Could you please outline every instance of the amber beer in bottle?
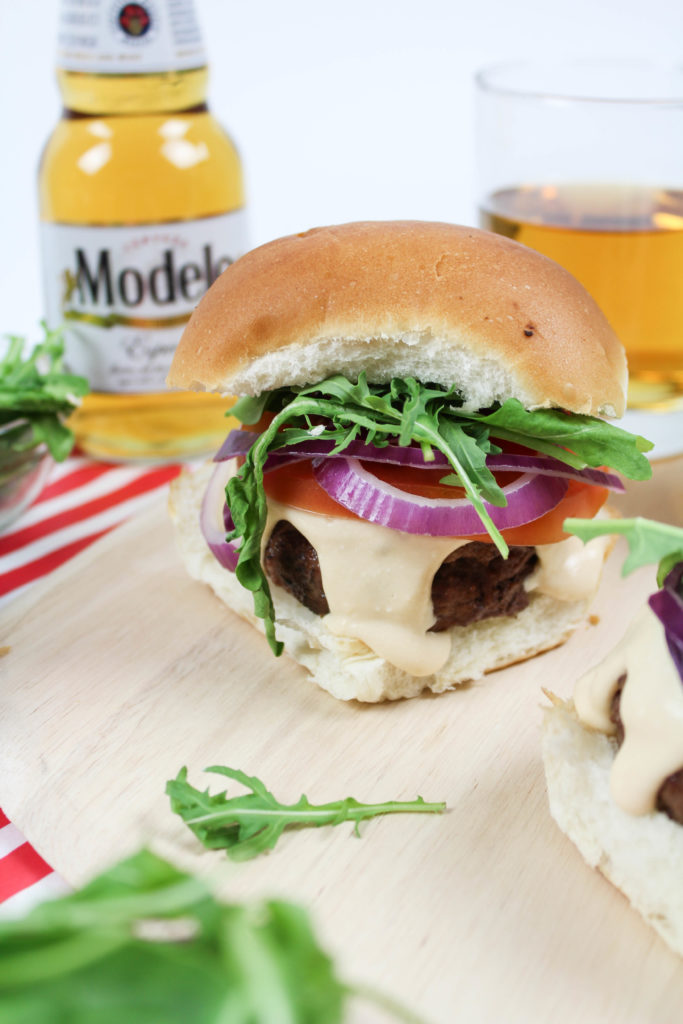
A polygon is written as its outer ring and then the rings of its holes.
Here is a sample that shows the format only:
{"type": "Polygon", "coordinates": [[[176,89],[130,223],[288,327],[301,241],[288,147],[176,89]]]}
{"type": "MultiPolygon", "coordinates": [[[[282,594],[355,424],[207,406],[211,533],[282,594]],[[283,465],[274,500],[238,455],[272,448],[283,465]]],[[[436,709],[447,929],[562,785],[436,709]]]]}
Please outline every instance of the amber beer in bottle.
{"type": "Polygon", "coordinates": [[[125,3],[108,0],[61,0],[57,75],[64,102],[64,113],[47,144],[40,164],[39,185],[46,309],[49,325],[64,324],[68,367],[90,379],[92,391],[72,420],[80,447],[93,456],[115,460],[169,460],[186,458],[213,450],[226,433],[230,398],[200,393],[172,393],[165,389],[165,379],[176,344],[193,308],[217,276],[246,249],[242,171],[236,148],[206,107],[207,64],[191,0],[151,0],[147,3],[125,3]]]}

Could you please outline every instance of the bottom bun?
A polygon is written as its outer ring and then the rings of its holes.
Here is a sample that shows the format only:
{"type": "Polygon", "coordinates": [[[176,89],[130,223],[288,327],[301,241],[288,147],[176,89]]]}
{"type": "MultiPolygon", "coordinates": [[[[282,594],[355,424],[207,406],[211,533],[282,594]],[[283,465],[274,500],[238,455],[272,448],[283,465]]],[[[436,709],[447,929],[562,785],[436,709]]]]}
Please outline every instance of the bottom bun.
{"type": "MultiPolygon", "coordinates": [[[[498,617],[451,629],[452,648],[449,660],[436,674],[418,678],[392,665],[372,651],[360,640],[335,636],[327,630],[324,619],[312,612],[281,588],[270,584],[276,614],[276,632],[289,656],[308,670],[316,683],[338,699],[376,702],[415,696],[425,690],[439,693],[513,663],[525,660],[565,641],[585,616],[589,601],[564,602],[536,592],[529,593],[529,606],[514,617],[498,617]]],[[[223,568],[212,555],[202,535],[199,523],[199,510],[213,465],[201,467],[193,473],[185,472],[171,484],[170,512],[175,524],[178,547],[191,576],[210,585],[220,599],[263,632],[263,623],[254,616],[252,595],[240,585],[233,573],[223,568]]]]}
{"type": "Polygon", "coordinates": [[[551,814],[560,828],[575,844],[590,866],[599,870],[627,897],[631,904],[676,952],[683,955],[683,827],[660,812],[637,816],[626,813],[612,800],[609,787],[610,774],[617,744],[606,735],[585,729],[579,721],[571,705],[556,701],[553,707],[546,710],[543,729],[543,755],[551,814]]]}

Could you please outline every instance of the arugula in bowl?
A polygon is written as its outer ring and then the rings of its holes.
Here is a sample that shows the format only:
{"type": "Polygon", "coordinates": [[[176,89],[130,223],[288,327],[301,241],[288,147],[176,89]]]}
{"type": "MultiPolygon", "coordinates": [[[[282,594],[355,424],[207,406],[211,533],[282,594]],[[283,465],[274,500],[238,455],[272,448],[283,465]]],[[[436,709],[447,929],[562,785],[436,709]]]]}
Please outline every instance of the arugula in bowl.
{"type": "Polygon", "coordinates": [[[45,338],[26,354],[27,340],[17,336],[9,336],[7,348],[0,357],[0,461],[14,461],[14,457],[44,444],[55,461],[64,461],[74,445],[74,434],[65,421],[90,389],[85,378],[67,373],[63,369],[64,344],[61,329],[51,330],[44,324],[45,338]]]}

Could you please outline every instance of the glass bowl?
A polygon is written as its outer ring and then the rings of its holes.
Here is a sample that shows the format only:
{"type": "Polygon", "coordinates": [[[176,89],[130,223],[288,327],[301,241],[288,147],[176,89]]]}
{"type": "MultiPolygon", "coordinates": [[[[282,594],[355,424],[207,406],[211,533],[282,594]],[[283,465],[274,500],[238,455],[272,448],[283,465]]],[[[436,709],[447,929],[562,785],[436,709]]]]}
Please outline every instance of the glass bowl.
{"type": "Polygon", "coordinates": [[[32,429],[25,419],[18,419],[0,426],[0,533],[8,528],[34,501],[42,489],[53,465],[53,461],[45,445],[31,446],[32,429]]]}

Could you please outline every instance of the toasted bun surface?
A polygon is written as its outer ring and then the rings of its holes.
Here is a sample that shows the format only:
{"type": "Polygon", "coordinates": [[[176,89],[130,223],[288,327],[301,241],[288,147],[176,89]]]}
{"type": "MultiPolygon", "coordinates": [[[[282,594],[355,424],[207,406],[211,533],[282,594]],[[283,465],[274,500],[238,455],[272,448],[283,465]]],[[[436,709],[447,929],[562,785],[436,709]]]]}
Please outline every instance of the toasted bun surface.
{"type": "Polygon", "coordinates": [[[675,951],[683,956],[683,827],[659,811],[638,817],[628,814],[617,805],[610,795],[610,774],[617,744],[604,734],[588,730],[581,725],[571,705],[558,702],[545,712],[543,732],[543,755],[551,814],[561,829],[573,841],[588,864],[602,872],[628,898],[632,905],[675,951]]]}
{"type": "Polygon", "coordinates": [[[168,378],[171,387],[252,395],[286,385],[310,384],[338,371],[353,379],[363,370],[371,383],[411,375],[425,381],[460,387],[469,408],[482,408],[514,396],[528,408],[559,407],[575,412],[609,416],[621,416],[625,404],[626,364],[622,346],[593,299],[567,271],[535,251],[493,233],[442,223],[400,221],[355,223],[315,229],[270,242],[246,254],[221,275],[198,305],[179,343],[168,378]]]}
{"type": "MultiPolygon", "coordinates": [[[[311,611],[280,587],[270,584],[276,614],[278,639],[283,640],[286,654],[307,669],[316,683],[339,699],[375,702],[415,696],[424,690],[440,693],[466,681],[481,678],[485,673],[528,658],[564,642],[584,617],[590,601],[565,602],[532,591],[528,607],[513,617],[492,618],[450,630],[453,642],[450,658],[439,672],[430,676],[416,677],[392,665],[369,649],[362,641],[333,635],[327,628],[323,619],[311,611]]],[[[254,615],[252,594],[239,583],[234,574],[223,568],[209,550],[200,529],[199,510],[213,467],[210,463],[192,473],[185,471],[171,485],[170,512],[175,525],[177,546],[191,576],[209,585],[222,601],[262,632],[264,623],[254,615]]]]}

